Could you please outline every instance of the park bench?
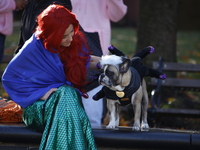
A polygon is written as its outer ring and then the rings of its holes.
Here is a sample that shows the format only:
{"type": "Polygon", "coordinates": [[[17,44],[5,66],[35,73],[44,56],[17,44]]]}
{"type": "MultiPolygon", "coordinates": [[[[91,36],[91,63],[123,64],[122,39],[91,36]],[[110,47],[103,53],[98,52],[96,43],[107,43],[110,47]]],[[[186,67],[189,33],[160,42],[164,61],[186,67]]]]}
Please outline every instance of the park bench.
{"type": "Polygon", "coordinates": [[[172,92],[176,92],[174,91],[180,92],[184,92],[188,91],[193,92],[199,92],[200,90],[200,77],[199,75],[199,79],[179,78],[177,77],[177,73],[181,73],[185,72],[191,74],[200,73],[200,64],[181,63],[171,62],[166,62],[162,59],[164,58],[159,58],[159,61],[154,61],[153,64],[153,69],[157,69],[157,70],[165,72],[169,72],[171,76],[170,77],[168,73],[167,75],[167,79],[163,80],[154,78],[152,78],[149,84],[155,87],[153,91],[152,90],[153,93],[150,100],[151,106],[148,111],[148,113],[151,118],[154,122],[155,127],[159,127],[159,124],[161,124],[162,118],[167,116],[168,117],[180,117],[195,118],[199,118],[200,120],[200,110],[191,108],[162,108],[162,104],[163,100],[162,95],[164,95],[164,89],[172,90],[170,91],[172,92]],[[175,74],[172,73],[174,72],[175,74]]]}
{"type": "MultiPolygon", "coordinates": [[[[151,128],[147,131],[132,131],[131,127],[119,127],[115,129],[111,130],[112,129],[106,129],[104,126],[100,127],[93,128],[93,132],[95,141],[97,145],[98,150],[112,150],[116,149],[123,150],[140,150],[138,149],[145,150],[149,149],[166,150],[199,150],[200,144],[200,132],[196,131],[177,130],[171,129],[161,129],[151,128]]],[[[42,133],[37,132],[31,130],[25,126],[23,122],[21,123],[0,123],[0,150],[38,150],[39,145],[41,140],[42,133]]],[[[12,57],[8,56],[5,56],[3,62],[4,63],[8,63],[12,57]]]]}
{"type": "MultiPolygon", "coordinates": [[[[148,131],[132,131],[130,127],[120,127],[114,130],[104,128],[105,127],[93,128],[94,139],[97,145],[98,150],[137,150],[141,149],[142,150],[146,150],[150,149],[159,150],[199,150],[200,144],[200,132],[194,131],[187,131],[167,129],[155,129],[153,128],[148,131]]],[[[42,133],[36,132],[29,129],[25,127],[23,123],[12,123],[10,124],[0,123],[0,150],[38,150],[39,144],[41,139],[42,133]]]]}

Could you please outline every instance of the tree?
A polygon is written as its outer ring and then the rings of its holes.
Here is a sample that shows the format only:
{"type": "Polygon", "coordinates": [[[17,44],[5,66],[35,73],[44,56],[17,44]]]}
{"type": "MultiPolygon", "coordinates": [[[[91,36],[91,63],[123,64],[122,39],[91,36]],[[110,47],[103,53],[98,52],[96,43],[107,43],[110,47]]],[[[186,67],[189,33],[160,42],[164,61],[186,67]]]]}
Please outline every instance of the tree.
{"type": "Polygon", "coordinates": [[[140,5],[137,35],[138,38],[136,50],[138,51],[145,47],[150,45],[154,47],[156,51],[155,52],[154,54],[150,55],[144,59],[145,63],[149,66],[151,66],[153,60],[157,61],[160,56],[162,56],[165,60],[173,62],[177,62],[176,55],[176,50],[177,28],[177,20],[179,1],[181,0],[140,0],[140,5]]]}

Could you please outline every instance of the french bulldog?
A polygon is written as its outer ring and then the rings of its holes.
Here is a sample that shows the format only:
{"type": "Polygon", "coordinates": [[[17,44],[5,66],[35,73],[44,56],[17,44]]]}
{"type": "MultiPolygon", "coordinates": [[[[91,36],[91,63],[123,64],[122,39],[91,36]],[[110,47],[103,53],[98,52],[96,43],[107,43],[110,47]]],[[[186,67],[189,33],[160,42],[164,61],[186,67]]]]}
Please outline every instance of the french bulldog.
{"type": "Polygon", "coordinates": [[[131,104],[132,104],[134,111],[134,123],[132,129],[138,131],[142,129],[149,129],[149,126],[147,120],[148,97],[145,80],[141,78],[137,70],[131,65],[132,61],[132,60],[127,57],[123,56],[109,55],[105,55],[107,56],[102,56],[100,63],[101,66],[100,73],[98,80],[99,84],[103,85],[103,89],[100,91],[105,93],[104,94],[107,100],[107,106],[109,113],[110,119],[109,123],[107,126],[107,128],[115,129],[119,125],[120,117],[120,105],[125,106],[131,104]]]}

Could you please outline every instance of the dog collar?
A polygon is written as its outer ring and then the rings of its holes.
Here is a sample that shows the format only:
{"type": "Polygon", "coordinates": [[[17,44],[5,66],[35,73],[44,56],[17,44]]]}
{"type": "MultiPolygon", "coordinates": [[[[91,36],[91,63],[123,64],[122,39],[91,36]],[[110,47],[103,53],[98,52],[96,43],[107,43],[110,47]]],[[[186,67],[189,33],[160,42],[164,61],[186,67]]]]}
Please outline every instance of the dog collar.
{"type": "Polygon", "coordinates": [[[140,77],[138,73],[135,69],[131,67],[131,69],[132,75],[131,80],[128,86],[122,91],[115,91],[111,90],[107,87],[103,87],[103,88],[106,98],[113,100],[119,100],[120,105],[125,106],[130,104],[131,102],[131,98],[134,92],[135,93],[137,91],[141,83],[141,81],[140,77]]]}
{"type": "Polygon", "coordinates": [[[121,98],[125,96],[125,93],[122,91],[117,91],[115,92],[118,97],[121,98]]]}

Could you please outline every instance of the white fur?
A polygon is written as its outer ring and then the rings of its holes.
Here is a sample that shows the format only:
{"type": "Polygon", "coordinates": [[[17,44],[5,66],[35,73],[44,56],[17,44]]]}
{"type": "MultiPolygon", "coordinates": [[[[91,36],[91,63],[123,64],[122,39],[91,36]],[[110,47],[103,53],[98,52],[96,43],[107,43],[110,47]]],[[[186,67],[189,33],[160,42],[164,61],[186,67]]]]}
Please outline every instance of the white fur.
{"type": "Polygon", "coordinates": [[[116,66],[122,63],[122,61],[121,57],[114,55],[104,55],[106,56],[102,56],[101,59],[100,63],[102,67],[103,66],[108,64],[111,65],[115,65],[116,66]]]}

